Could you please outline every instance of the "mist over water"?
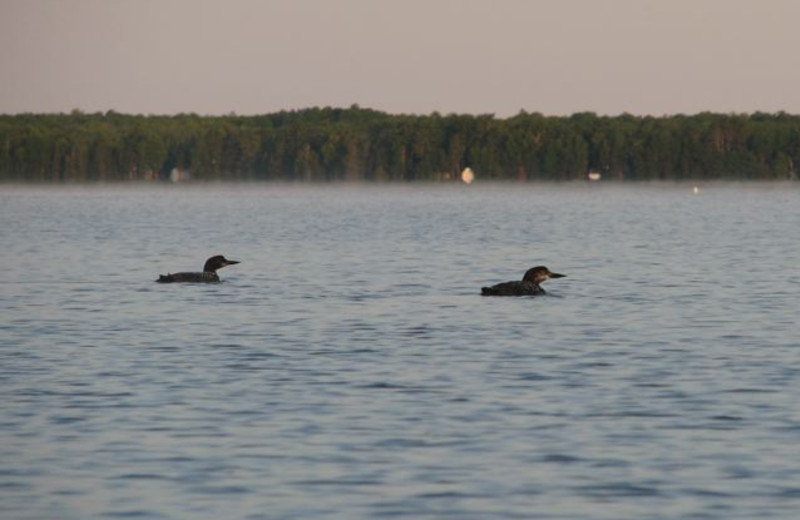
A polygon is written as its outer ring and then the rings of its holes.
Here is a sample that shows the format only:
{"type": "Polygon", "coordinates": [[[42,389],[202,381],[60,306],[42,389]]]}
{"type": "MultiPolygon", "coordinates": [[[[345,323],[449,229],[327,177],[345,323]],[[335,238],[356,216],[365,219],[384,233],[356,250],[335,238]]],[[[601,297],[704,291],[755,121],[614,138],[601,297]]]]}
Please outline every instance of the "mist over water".
{"type": "Polygon", "coordinates": [[[17,519],[74,518],[520,518],[794,518],[800,506],[800,335],[796,322],[800,288],[800,190],[795,183],[702,185],[698,194],[685,184],[474,185],[374,186],[237,185],[146,187],[0,187],[1,251],[0,316],[0,517],[17,519]],[[546,282],[547,297],[489,298],[479,296],[481,286],[520,278],[527,268],[542,264],[568,277],[546,282]],[[156,284],[159,273],[197,270],[215,253],[243,263],[220,270],[221,284],[156,284]]]}

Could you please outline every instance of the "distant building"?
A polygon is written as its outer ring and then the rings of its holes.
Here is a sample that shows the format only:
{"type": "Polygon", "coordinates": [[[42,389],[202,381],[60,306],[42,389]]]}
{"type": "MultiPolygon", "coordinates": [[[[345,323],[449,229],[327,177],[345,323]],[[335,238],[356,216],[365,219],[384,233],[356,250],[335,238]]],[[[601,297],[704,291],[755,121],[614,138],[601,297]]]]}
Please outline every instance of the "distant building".
{"type": "Polygon", "coordinates": [[[469,184],[473,182],[475,178],[475,177],[474,173],[472,169],[468,167],[467,167],[462,171],[461,175],[461,179],[464,183],[469,184]]]}

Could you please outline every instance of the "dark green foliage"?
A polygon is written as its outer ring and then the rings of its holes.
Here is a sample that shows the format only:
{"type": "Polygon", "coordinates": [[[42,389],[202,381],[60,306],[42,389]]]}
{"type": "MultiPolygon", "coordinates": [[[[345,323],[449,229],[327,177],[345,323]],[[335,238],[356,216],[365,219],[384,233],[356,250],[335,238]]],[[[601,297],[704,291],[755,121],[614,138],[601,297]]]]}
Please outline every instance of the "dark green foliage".
{"type": "Polygon", "coordinates": [[[173,116],[137,116],[114,113],[29,114],[0,116],[0,181],[35,182],[90,182],[169,179],[171,171],[189,172],[196,180],[364,181],[437,181],[457,179],[461,170],[469,165],[482,180],[583,180],[589,171],[599,171],[607,180],[792,179],[800,162],[800,116],[758,113],[750,115],[704,113],[692,116],[638,117],[627,115],[608,117],[582,112],[568,117],[550,117],[522,112],[512,118],[498,119],[490,115],[392,115],[353,106],[347,109],[318,108],[256,116],[201,117],[190,113],[173,116]]]}

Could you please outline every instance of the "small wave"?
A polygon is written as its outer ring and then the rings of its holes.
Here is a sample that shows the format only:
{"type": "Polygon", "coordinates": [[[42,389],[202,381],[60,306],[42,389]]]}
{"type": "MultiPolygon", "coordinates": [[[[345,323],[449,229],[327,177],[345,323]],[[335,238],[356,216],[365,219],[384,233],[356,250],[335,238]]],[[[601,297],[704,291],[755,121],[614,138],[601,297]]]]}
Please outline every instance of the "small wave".
{"type": "Polygon", "coordinates": [[[589,496],[595,498],[636,497],[656,497],[664,495],[657,487],[637,484],[626,482],[617,482],[615,483],[592,485],[578,487],[577,490],[580,494],[589,496]]]}

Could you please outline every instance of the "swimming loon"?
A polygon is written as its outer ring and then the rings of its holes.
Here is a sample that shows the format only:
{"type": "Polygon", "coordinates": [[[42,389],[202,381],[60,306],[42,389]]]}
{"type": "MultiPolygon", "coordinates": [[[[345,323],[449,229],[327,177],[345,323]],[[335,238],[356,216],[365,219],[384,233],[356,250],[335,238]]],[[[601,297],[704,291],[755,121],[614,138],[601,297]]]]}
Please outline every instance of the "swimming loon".
{"type": "Polygon", "coordinates": [[[210,258],[206,261],[202,272],[185,272],[163,275],[159,275],[157,282],[163,283],[184,282],[204,283],[219,282],[220,280],[216,272],[217,270],[226,266],[240,263],[239,261],[227,260],[223,255],[218,255],[210,258]]]}
{"type": "Polygon", "coordinates": [[[551,272],[546,266],[537,266],[527,270],[521,281],[511,281],[499,284],[489,287],[482,287],[481,294],[485,296],[510,296],[541,295],[546,294],[546,292],[539,284],[551,278],[559,278],[567,276],[565,275],[551,272]]]}

